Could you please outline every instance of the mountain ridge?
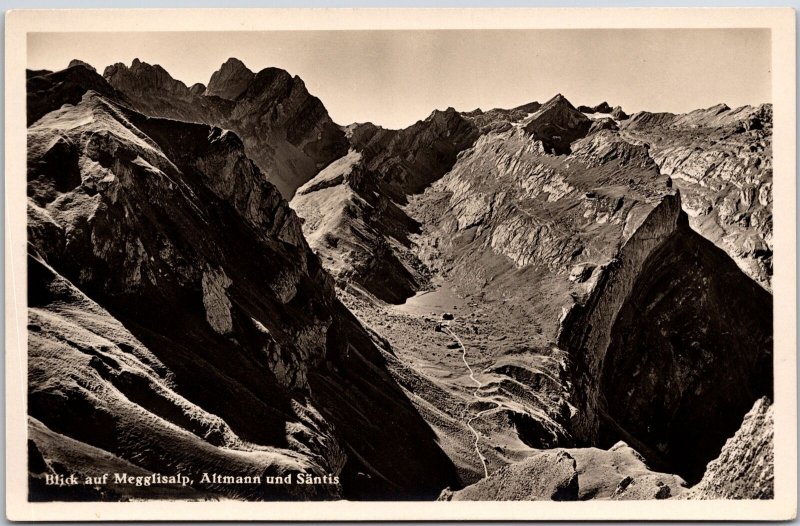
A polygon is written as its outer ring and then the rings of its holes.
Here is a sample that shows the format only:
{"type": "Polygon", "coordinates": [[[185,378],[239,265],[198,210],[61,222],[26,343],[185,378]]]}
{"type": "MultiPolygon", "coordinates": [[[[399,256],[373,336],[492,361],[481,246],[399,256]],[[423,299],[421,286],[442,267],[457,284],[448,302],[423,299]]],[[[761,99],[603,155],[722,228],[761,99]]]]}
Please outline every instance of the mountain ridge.
{"type": "MultiPolygon", "coordinates": [[[[771,397],[771,105],[731,109],[724,104],[680,115],[624,112],[605,103],[584,111],[560,95],[514,108],[459,112],[450,106],[398,131],[367,123],[337,126],[300,78],[274,67],[254,73],[236,59],[226,60],[207,85],[189,86],[139,59],[107,68],[103,78],[81,62],[59,72],[28,72],[28,182],[31,488],[73,458],[101,454],[106,465],[132,465],[143,473],[195,464],[211,470],[232,463],[244,472],[337,474],[340,485],[314,489],[193,487],[178,498],[306,499],[498,499],[507,483],[510,498],[668,498],[685,496],[686,486],[705,479],[727,481],[746,467],[748,449],[771,439],[768,431],[725,447],[752,406],[761,416],[771,397]],[[557,471],[563,484],[526,491],[524,481],[533,468],[557,471]],[[138,451],[142,430],[153,427],[153,437],[138,451]],[[96,425],[116,429],[116,434],[91,434],[96,425]],[[713,460],[721,455],[735,463],[730,469],[713,460]],[[708,430],[690,431],[700,420],[708,430]],[[713,395],[738,389],[738,396],[713,395]]],[[[134,497],[90,488],[76,499],[134,497]]],[[[773,490],[766,470],[752,492],[762,498],[773,490]]],[[[770,425],[760,416],[745,420],[747,426],[770,425]]],[[[739,485],[730,495],[748,496],[739,485]]]]}

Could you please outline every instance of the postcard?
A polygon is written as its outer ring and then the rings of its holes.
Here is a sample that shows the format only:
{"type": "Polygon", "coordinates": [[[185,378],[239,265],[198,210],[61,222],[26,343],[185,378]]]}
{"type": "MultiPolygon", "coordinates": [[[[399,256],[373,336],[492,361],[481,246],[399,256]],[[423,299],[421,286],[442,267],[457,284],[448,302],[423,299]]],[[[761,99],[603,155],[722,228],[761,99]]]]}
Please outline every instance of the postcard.
{"type": "Polygon", "coordinates": [[[14,520],[290,520],[789,519],[796,516],[796,498],[795,26],[792,9],[322,9],[20,10],[6,15],[6,344],[7,516],[14,520]]]}

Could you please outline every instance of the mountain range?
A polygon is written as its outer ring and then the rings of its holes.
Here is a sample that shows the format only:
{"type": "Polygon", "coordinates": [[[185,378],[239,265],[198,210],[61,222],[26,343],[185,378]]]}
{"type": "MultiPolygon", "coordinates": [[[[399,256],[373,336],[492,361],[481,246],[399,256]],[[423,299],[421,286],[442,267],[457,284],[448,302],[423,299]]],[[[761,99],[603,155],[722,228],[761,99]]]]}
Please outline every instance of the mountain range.
{"type": "Polygon", "coordinates": [[[731,109],[724,104],[683,114],[626,112],[607,103],[576,107],[562,95],[510,109],[438,110],[403,130],[390,130],[371,123],[338,125],[300,79],[274,67],[254,72],[232,57],[203,85],[186,86],[161,67],[140,61],[109,66],[101,73],[77,59],[62,71],[28,71],[28,386],[30,499],[35,500],[208,499],[553,500],[772,497],[772,107],[768,104],[731,109]],[[110,472],[141,474],[198,473],[187,486],[51,486],[47,476],[110,472]],[[268,477],[301,474],[338,477],[339,484],[285,485],[266,483],[268,477]],[[198,482],[201,472],[260,476],[264,483],[245,485],[198,482]]]}

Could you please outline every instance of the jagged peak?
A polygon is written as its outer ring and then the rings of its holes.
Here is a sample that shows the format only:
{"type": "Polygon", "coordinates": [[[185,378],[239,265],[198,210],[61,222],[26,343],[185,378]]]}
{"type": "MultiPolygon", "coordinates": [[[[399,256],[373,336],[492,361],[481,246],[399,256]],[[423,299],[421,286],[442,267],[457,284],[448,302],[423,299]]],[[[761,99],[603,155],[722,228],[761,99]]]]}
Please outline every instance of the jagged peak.
{"type": "Polygon", "coordinates": [[[154,86],[172,91],[183,92],[190,89],[181,81],[172,77],[168,71],[159,64],[150,64],[134,57],[130,67],[127,66],[123,63],[116,63],[110,66],[106,67],[103,73],[103,77],[117,89],[121,85],[131,83],[138,84],[140,89],[152,89],[154,86]]]}
{"type": "Polygon", "coordinates": [[[574,114],[578,120],[587,119],[567,98],[560,94],[558,94],[547,101],[536,112],[539,116],[551,113],[552,111],[556,111],[560,113],[565,112],[572,114],[574,114]]]}
{"type": "Polygon", "coordinates": [[[167,71],[159,64],[151,64],[147,62],[139,60],[138,58],[134,58],[131,65],[130,69],[134,71],[145,71],[154,70],[165,73],[171,77],[167,71]]]}
{"type": "Polygon", "coordinates": [[[542,142],[547,152],[553,152],[557,154],[569,153],[570,149],[569,144],[580,138],[585,137],[591,126],[591,120],[573,106],[564,96],[559,93],[548,101],[533,115],[524,121],[524,130],[542,142]]]}
{"type": "Polygon", "coordinates": [[[439,116],[443,116],[448,117],[455,115],[460,115],[460,113],[452,107],[448,107],[444,110],[434,109],[426,120],[434,119],[439,116]]]}
{"type": "Polygon", "coordinates": [[[163,67],[158,64],[151,64],[138,58],[134,58],[129,66],[121,62],[118,62],[105,68],[104,74],[110,70],[114,70],[128,71],[139,74],[155,71],[166,75],[172,78],[170,74],[163,67]]]}

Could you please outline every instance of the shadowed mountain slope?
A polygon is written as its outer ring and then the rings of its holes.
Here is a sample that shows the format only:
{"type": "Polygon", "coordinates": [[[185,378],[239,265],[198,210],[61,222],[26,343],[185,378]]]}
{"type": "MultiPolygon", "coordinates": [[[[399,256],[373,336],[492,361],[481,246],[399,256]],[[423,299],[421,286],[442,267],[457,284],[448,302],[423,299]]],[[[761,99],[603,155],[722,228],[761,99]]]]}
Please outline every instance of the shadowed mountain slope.
{"type": "Polygon", "coordinates": [[[304,241],[297,216],[244,152],[242,141],[231,132],[206,125],[146,117],[88,90],[79,102],[46,115],[30,128],[28,169],[31,323],[42,337],[31,341],[31,416],[52,431],[103,450],[144,470],[237,468],[225,455],[239,455],[242,471],[270,475],[305,472],[340,476],[341,485],[303,486],[261,485],[240,494],[241,487],[194,486],[198,491],[251,499],[356,497],[426,498],[455,481],[453,467],[435,443],[432,433],[385,370],[379,344],[335,298],[332,282],[304,241]],[[136,448],[146,431],[149,447],[136,448]]]}

